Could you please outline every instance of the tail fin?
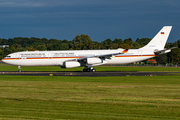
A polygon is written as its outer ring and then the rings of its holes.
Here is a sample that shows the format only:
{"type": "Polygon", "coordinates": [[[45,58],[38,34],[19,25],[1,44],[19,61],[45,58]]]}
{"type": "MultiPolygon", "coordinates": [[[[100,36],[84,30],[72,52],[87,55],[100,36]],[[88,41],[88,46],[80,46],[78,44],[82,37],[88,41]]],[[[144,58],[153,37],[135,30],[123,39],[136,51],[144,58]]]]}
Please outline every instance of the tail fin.
{"type": "Polygon", "coordinates": [[[171,30],[172,26],[164,26],[156,35],[147,45],[139,49],[154,49],[163,50],[169,35],[171,30]]]}

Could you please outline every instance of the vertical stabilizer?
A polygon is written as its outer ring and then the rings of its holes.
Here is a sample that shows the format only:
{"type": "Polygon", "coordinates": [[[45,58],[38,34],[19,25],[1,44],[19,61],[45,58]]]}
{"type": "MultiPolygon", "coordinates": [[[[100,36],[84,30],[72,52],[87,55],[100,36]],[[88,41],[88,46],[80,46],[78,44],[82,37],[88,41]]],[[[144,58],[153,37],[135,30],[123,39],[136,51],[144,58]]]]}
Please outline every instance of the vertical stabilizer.
{"type": "Polygon", "coordinates": [[[139,49],[154,49],[163,50],[169,36],[172,26],[164,26],[156,35],[147,45],[139,49]]]}

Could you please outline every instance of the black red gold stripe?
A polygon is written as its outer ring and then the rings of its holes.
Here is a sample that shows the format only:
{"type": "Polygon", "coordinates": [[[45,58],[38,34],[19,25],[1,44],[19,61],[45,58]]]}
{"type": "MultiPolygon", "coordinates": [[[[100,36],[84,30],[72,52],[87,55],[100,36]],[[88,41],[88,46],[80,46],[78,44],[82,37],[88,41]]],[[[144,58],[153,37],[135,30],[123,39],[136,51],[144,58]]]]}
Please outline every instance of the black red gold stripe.
{"type": "MultiPolygon", "coordinates": [[[[25,59],[31,60],[44,59],[73,59],[84,58],[82,57],[39,57],[35,58],[27,58],[25,59]]],[[[158,55],[123,55],[121,56],[115,56],[115,58],[126,57],[154,57],[158,55]]],[[[1,59],[4,60],[20,60],[23,58],[3,58],[5,59],[1,59]]]]}

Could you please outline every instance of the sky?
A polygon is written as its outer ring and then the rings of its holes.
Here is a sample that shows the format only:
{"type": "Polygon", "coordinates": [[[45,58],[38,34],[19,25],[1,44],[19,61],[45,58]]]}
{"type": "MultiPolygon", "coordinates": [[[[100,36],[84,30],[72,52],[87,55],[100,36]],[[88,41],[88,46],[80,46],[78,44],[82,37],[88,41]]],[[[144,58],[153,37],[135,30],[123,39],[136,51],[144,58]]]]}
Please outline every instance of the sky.
{"type": "Polygon", "coordinates": [[[90,36],[91,40],[100,42],[109,38],[112,40],[119,38],[123,39],[132,38],[134,42],[138,38],[153,38],[163,26],[173,26],[171,33],[169,37],[168,42],[174,42],[180,39],[180,0],[0,0],[0,38],[5,38],[7,39],[17,37],[33,37],[42,38],[63,40],[65,39],[71,41],[77,35],[85,34],[90,36]]]}

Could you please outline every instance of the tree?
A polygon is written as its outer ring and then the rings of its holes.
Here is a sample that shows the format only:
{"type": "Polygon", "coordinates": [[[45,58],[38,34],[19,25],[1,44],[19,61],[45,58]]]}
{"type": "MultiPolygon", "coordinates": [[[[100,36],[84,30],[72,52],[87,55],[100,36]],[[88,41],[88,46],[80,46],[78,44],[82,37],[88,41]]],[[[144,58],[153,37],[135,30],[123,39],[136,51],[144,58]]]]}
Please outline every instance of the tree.
{"type": "Polygon", "coordinates": [[[171,50],[170,56],[171,56],[173,62],[177,62],[180,61],[180,48],[176,48],[176,49],[171,50]]]}
{"type": "Polygon", "coordinates": [[[53,44],[56,44],[61,43],[59,40],[55,39],[50,39],[49,42],[53,44]]]}
{"type": "Polygon", "coordinates": [[[133,45],[134,42],[133,41],[131,38],[127,38],[129,39],[125,39],[124,42],[125,43],[131,45],[133,45]]]}
{"type": "Polygon", "coordinates": [[[1,57],[3,57],[13,52],[12,51],[11,49],[6,47],[7,48],[4,48],[3,56],[1,57]]]}
{"type": "Polygon", "coordinates": [[[136,41],[140,46],[141,44],[141,48],[142,47],[148,44],[149,43],[151,39],[147,38],[140,38],[142,39],[137,38],[136,41]]]}
{"type": "Polygon", "coordinates": [[[1,42],[2,45],[8,45],[8,40],[6,39],[2,39],[1,42]]]}
{"type": "Polygon", "coordinates": [[[71,45],[74,50],[82,50],[93,49],[93,44],[94,46],[93,42],[88,35],[82,34],[80,35],[78,35],[72,40],[71,45]]]}
{"type": "Polygon", "coordinates": [[[16,50],[15,52],[24,50],[23,49],[23,46],[22,48],[21,44],[16,43],[10,46],[10,50],[13,46],[16,50]]]}
{"type": "Polygon", "coordinates": [[[93,42],[94,46],[93,44],[93,49],[98,49],[96,50],[101,49],[100,43],[96,41],[93,42]]]}
{"type": "Polygon", "coordinates": [[[60,47],[61,45],[61,50],[69,50],[69,44],[67,43],[61,43],[60,47]]]}
{"type": "Polygon", "coordinates": [[[139,43],[135,42],[134,41],[133,46],[136,50],[137,49],[142,47],[139,43]]]}
{"type": "Polygon", "coordinates": [[[69,43],[69,41],[65,39],[61,41],[63,42],[61,43],[69,43]]]}
{"type": "Polygon", "coordinates": [[[46,46],[44,45],[39,45],[38,44],[37,49],[41,51],[47,50],[46,46]]]}
{"type": "Polygon", "coordinates": [[[156,59],[157,63],[160,64],[166,64],[168,61],[167,57],[168,59],[167,54],[163,54],[156,57],[156,59]]]}
{"type": "Polygon", "coordinates": [[[2,53],[3,53],[1,49],[0,50],[0,59],[4,58],[1,56],[3,56],[2,53]]]}
{"type": "Polygon", "coordinates": [[[122,39],[118,39],[116,38],[113,42],[113,43],[122,44],[123,44],[123,43],[122,39]]]}
{"type": "Polygon", "coordinates": [[[128,49],[126,48],[132,49],[133,47],[133,46],[126,43],[122,44],[121,45],[120,43],[119,48],[128,49]]]}
{"type": "Polygon", "coordinates": [[[61,45],[59,44],[54,44],[50,45],[47,49],[48,50],[61,50],[61,45]]]}
{"type": "Polygon", "coordinates": [[[114,43],[112,47],[114,49],[118,49],[120,45],[121,44],[115,43],[114,43]]]}
{"type": "Polygon", "coordinates": [[[113,44],[112,40],[108,38],[109,39],[107,39],[103,41],[103,45],[105,46],[105,49],[112,49],[113,48],[113,44]]]}

